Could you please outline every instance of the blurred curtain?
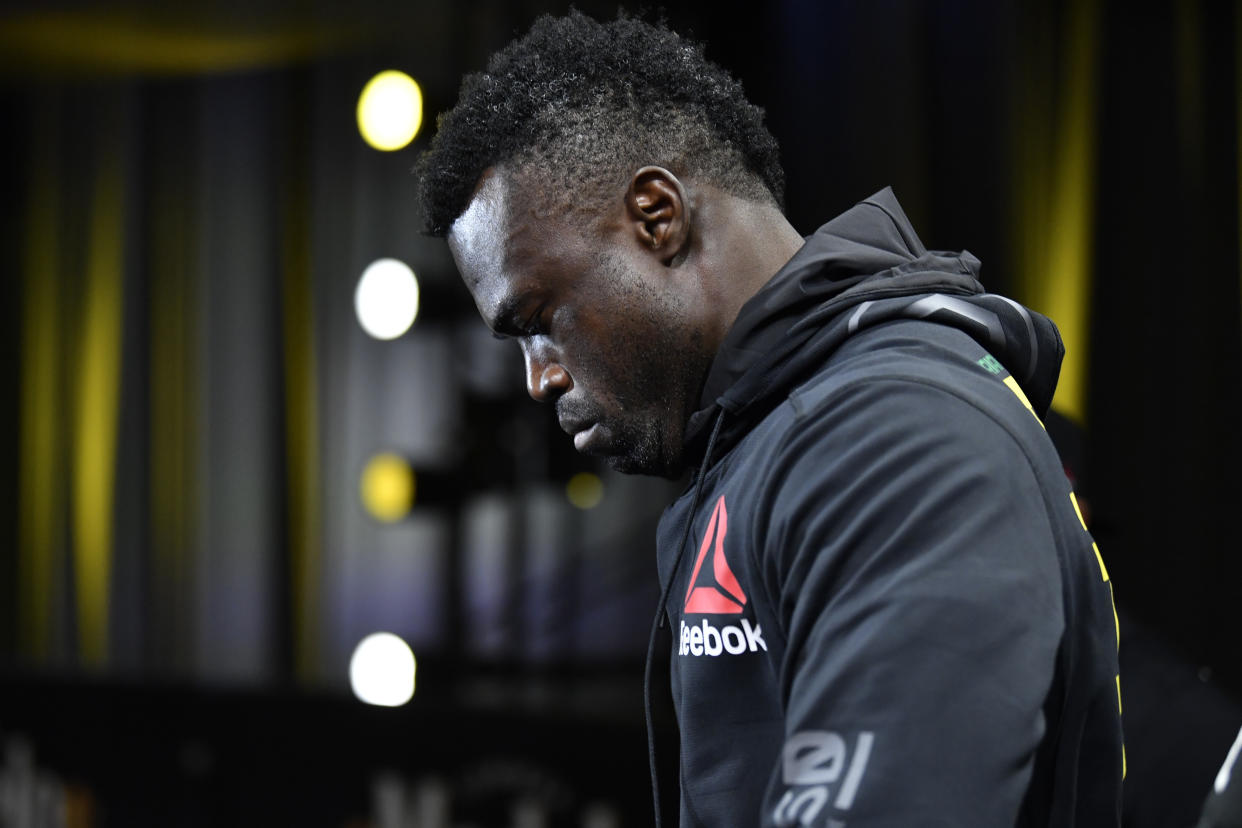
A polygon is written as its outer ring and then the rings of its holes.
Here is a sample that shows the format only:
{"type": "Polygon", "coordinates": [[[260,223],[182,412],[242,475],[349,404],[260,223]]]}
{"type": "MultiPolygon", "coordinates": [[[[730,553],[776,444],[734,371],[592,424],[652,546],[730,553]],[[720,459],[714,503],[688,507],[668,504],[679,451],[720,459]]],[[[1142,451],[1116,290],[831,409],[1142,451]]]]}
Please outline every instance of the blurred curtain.
{"type": "MultiPolygon", "coordinates": [[[[27,248],[22,267],[23,296],[19,444],[17,597],[20,653],[28,666],[133,669],[156,662],[190,674],[248,677],[278,675],[287,619],[274,617],[271,586],[286,548],[287,512],[307,497],[285,483],[282,456],[265,448],[306,437],[283,422],[286,377],[295,396],[306,397],[295,378],[309,372],[309,334],[285,336],[288,360],[281,360],[282,329],[310,325],[303,307],[283,302],[277,222],[289,213],[281,203],[272,144],[272,88],[259,84],[198,88],[191,82],[146,84],[43,84],[24,98],[30,162],[24,199],[27,248]]],[[[297,261],[289,261],[283,275],[292,283],[299,278],[297,261]]]]}
{"type": "Polygon", "coordinates": [[[1099,61],[1099,1],[1093,0],[1062,4],[1053,14],[1020,7],[1017,16],[1019,32],[1010,133],[1012,140],[1011,216],[1010,249],[1015,297],[1056,321],[1066,349],[1053,407],[1079,424],[1085,424],[1090,344],[1089,327],[1096,188],[1096,155],[1099,150],[1097,116],[1097,68],[1099,61]]]}
{"type": "Polygon", "coordinates": [[[1242,651],[1233,611],[1242,582],[1235,523],[1242,453],[1238,414],[1242,401],[1242,295],[1239,290],[1239,62],[1242,56],[1238,5],[1192,0],[1149,7],[1109,8],[1100,32],[1098,138],[1090,357],[1088,459],[1101,549],[1113,549],[1108,559],[1120,603],[1171,638],[1192,658],[1242,693],[1242,651]]]}
{"type": "Polygon", "coordinates": [[[50,90],[27,123],[39,136],[30,141],[29,187],[26,196],[28,223],[23,261],[26,287],[23,318],[18,549],[19,636],[25,651],[51,653],[59,660],[74,656],[87,665],[102,665],[108,654],[110,592],[113,588],[115,480],[120,413],[121,361],[125,303],[127,213],[133,206],[128,174],[131,146],[129,112],[132,102],[123,89],[83,101],[70,102],[65,95],[50,90]],[[80,113],[91,122],[94,140],[67,158],[69,139],[82,125],[71,115],[80,113]],[[86,111],[72,112],[75,102],[86,111]]]}

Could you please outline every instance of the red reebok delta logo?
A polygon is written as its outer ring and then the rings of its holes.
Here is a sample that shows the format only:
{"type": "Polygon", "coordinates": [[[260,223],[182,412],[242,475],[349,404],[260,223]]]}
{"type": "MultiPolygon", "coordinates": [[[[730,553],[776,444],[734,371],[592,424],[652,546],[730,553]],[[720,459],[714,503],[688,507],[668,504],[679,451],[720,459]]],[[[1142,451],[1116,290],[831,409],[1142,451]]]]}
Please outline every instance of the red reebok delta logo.
{"type": "Polygon", "coordinates": [[[718,500],[702,541],[685,599],[684,612],[688,614],[741,614],[748,599],[725,558],[723,545],[727,532],[728,519],[724,495],[718,500]],[[715,538],[712,566],[717,586],[696,586],[702,565],[715,538]]]}
{"type": "MultiPolygon", "coordinates": [[[[737,615],[742,614],[748,599],[724,556],[724,541],[727,534],[728,520],[725,499],[722,495],[718,500],[703,538],[687,591],[684,608],[684,614],[722,614],[737,615]],[[712,568],[716,585],[696,585],[709,550],[713,549],[712,568]]],[[[718,656],[722,654],[736,655],[767,650],[760,626],[746,618],[739,619],[740,626],[731,625],[715,626],[704,617],[698,624],[687,624],[684,619],[680,621],[678,656],[718,656]]]]}

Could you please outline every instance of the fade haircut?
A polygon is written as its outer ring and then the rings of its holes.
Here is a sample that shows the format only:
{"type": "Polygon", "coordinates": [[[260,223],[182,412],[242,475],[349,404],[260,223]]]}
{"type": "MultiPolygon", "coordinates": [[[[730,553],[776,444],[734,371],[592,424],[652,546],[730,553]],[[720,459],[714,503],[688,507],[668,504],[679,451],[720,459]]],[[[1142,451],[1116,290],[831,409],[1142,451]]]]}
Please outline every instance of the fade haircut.
{"type": "Polygon", "coordinates": [[[705,58],[702,45],[689,42],[667,28],[624,16],[604,24],[573,10],[564,18],[540,17],[528,32],[491,57],[486,71],[464,77],[456,106],[438,119],[438,132],[417,167],[427,233],[443,237],[467,206],[484,171],[494,166],[535,173],[541,182],[556,188],[577,207],[593,207],[626,186],[633,172],[647,164],[661,165],[680,177],[698,178],[738,197],[783,206],[784,179],[776,142],[763,124],[763,111],[746,100],[741,84],[726,71],[705,58]]]}

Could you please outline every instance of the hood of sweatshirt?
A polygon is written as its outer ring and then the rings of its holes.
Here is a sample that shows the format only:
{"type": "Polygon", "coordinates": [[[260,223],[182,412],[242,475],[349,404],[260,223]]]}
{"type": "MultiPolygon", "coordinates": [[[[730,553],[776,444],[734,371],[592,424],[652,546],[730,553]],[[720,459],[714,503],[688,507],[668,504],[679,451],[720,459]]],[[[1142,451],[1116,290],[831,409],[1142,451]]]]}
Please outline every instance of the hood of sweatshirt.
{"type": "Polygon", "coordinates": [[[1044,417],[1053,397],[1064,351],[1057,328],[1049,319],[999,295],[986,293],[977,278],[981,262],[968,252],[928,251],[921,243],[890,188],[885,188],[819,228],[790,260],[740,311],[710,367],[697,410],[689,419],[685,440],[687,464],[712,462],[704,456],[713,426],[721,426],[711,454],[721,456],[822,364],[850,336],[881,323],[900,318],[916,318],[956,327],[973,337],[1017,380],[1039,417],[1044,417]]]}

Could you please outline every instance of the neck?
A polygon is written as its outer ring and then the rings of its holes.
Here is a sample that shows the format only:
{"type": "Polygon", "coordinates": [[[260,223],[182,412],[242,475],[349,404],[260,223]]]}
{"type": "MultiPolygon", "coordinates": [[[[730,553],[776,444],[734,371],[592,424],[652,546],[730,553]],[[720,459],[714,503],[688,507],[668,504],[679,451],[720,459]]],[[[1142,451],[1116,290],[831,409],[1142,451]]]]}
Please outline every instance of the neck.
{"type": "Polygon", "coordinates": [[[804,239],[775,206],[742,199],[710,186],[699,185],[694,197],[695,225],[697,229],[694,253],[705,306],[708,310],[707,329],[716,349],[736,319],[740,310],[803,245],[804,239]]]}

